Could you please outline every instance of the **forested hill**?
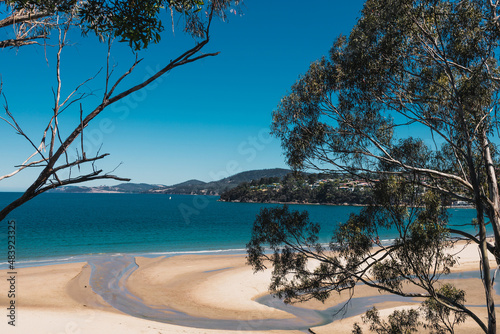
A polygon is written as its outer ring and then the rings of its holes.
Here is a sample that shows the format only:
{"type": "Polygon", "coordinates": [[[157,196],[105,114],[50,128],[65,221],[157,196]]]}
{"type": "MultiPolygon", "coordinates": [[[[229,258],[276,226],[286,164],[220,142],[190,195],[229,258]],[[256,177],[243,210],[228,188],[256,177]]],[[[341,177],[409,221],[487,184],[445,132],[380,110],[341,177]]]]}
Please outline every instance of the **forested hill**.
{"type": "Polygon", "coordinates": [[[285,169],[276,168],[274,169],[252,170],[239,173],[222,179],[217,181],[207,182],[197,181],[199,180],[193,180],[171,186],[161,188],[153,189],[147,192],[161,193],[178,194],[218,195],[235,187],[244,182],[250,182],[254,180],[258,180],[262,178],[275,177],[281,178],[292,171],[285,169]]]}
{"type": "Polygon", "coordinates": [[[269,177],[263,178],[249,182],[244,182],[236,187],[226,191],[221,194],[221,201],[246,202],[256,202],[271,203],[275,202],[288,203],[307,203],[330,204],[341,204],[360,205],[367,204],[371,194],[371,184],[361,180],[356,180],[344,175],[314,174],[306,174],[298,175],[288,174],[282,178],[276,177],[269,177]]]}

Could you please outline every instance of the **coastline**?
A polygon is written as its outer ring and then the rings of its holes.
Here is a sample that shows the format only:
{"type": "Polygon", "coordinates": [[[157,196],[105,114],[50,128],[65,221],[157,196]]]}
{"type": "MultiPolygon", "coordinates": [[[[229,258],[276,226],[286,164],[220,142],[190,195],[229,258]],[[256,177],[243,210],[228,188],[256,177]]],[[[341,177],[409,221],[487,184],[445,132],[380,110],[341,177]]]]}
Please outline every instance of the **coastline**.
{"type": "MultiPolygon", "coordinates": [[[[232,203],[239,203],[262,204],[269,204],[292,205],[306,205],[331,206],[350,207],[348,206],[357,207],[365,207],[369,206],[368,204],[350,203],[321,203],[299,202],[291,202],[269,201],[264,202],[258,201],[247,201],[233,200],[229,201],[220,199],[216,200],[219,202],[232,203]]],[[[450,206],[445,206],[445,208],[450,209],[474,209],[475,207],[471,205],[452,205],[450,206]]]]}
{"type": "MultiPolygon", "coordinates": [[[[304,333],[292,327],[296,325],[294,311],[280,309],[279,301],[272,299],[270,305],[261,304],[259,298],[267,295],[270,272],[253,273],[251,268],[247,266],[243,255],[212,255],[191,254],[168,257],[132,257],[138,267],[122,280],[119,275],[113,274],[117,279],[116,286],[125,294],[154,310],[165,312],[174,320],[159,322],[135,317],[118,310],[90,287],[92,265],[83,262],[22,268],[18,269],[17,323],[15,329],[8,325],[5,318],[0,324],[3,333],[106,333],[111,330],[123,333],[193,333],[304,333]],[[212,324],[229,323],[229,328],[205,329],[199,319],[210,319],[212,324]],[[175,320],[181,313],[186,315],[184,326],[178,325],[175,320]],[[273,329],[262,329],[266,322],[279,324],[273,329]],[[285,328],[285,323],[292,323],[291,327],[285,328]]],[[[415,305],[413,300],[387,301],[374,289],[361,286],[356,288],[354,299],[366,298],[380,309],[385,309],[384,314],[397,307],[415,305]]],[[[468,292],[467,305],[483,305],[481,281],[476,278],[450,279],[468,292]]],[[[354,322],[360,322],[360,315],[355,315],[320,326],[311,326],[315,333],[350,333],[354,322]]],[[[477,247],[469,245],[460,254],[459,266],[452,272],[461,272],[478,269],[478,258],[477,247]]],[[[294,305],[303,310],[325,310],[346,300],[348,295],[331,295],[325,304],[313,301],[294,305]]],[[[475,332],[476,325],[470,322],[459,327],[457,332],[475,332]]],[[[0,297],[0,304],[5,307],[9,301],[4,292],[0,297]]],[[[7,280],[1,279],[0,291],[8,291],[7,280]]],[[[113,267],[103,261],[103,269],[112,271],[113,267]]],[[[1,270],[1,277],[6,277],[7,270],[1,270]]],[[[455,251],[460,250],[460,244],[455,251]]]]}
{"type": "Polygon", "coordinates": [[[339,204],[331,203],[320,203],[298,202],[291,202],[269,201],[265,202],[255,201],[244,201],[234,200],[230,201],[222,200],[219,198],[218,202],[233,203],[241,203],[262,204],[270,204],[291,205],[315,205],[336,206],[350,206],[361,207],[368,206],[365,204],[355,204],[343,203],[339,204]]]}

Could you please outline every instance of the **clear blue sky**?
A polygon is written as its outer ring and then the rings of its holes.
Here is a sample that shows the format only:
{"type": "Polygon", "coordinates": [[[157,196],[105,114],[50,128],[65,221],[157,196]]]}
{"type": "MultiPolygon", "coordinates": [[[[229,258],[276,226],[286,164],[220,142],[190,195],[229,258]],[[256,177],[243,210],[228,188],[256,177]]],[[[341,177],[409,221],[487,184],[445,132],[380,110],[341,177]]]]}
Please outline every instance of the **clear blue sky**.
{"type": "MultiPolygon", "coordinates": [[[[279,141],[268,135],[272,112],[299,76],[306,71],[310,63],[327,54],[336,36],[348,33],[359,17],[363,1],[314,0],[310,1],[247,0],[243,8],[244,16],[231,16],[227,22],[214,21],[211,32],[211,40],[203,52],[220,51],[220,55],[174,69],[151,87],[108,109],[98,117],[86,131],[88,153],[95,154],[102,142],[102,151],[112,155],[98,163],[98,167],[109,171],[122,162],[114,174],[132,178],[132,182],[174,184],[190,179],[212,181],[245,170],[281,167],[286,168],[279,141]]],[[[40,46],[0,51],[3,92],[13,113],[24,130],[37,142],[41,139],[42,131],[51,114],[53,105],[52,88],[56,86],[54,48],[40,46]]],[[[105,66],[106,48],[93,37],[83,38],[76,32],[70,35],[72,44],[63,50],[62,63],[63,95],[69,93],[79,83],[92,76],[105,66]]],[[[163,65],[195,42],[182,34],[181,27],[177,27],[174,37],[167,21],[162,42],[138,53],[144,60],[129,78],[118,88],[126,88],[146,77],[151,70],[163,65]]],[[[9,173],[33,151],[29,144],[4,123],[0,123],[1,156],[0,175],[9,173]]],[[[135,59],[126,45],[116,42],[111,52],[116,75],[124,73],[135,59]]],[[[24,171],[11,179],[0,182],[0,191],[23,191],[35,177],[35,171],[24,171]]],[[[93,91],[96,97],[85,100],[84,107],[88,111],[103,95],[104,71],[93,80],[84,86],[84,91],[93,91]]],[[[61,118],[62,136],[73,129],[78,116],[77,109],[71,109],[61,118]]],[[[112,184],[118,183],[100,181],[89,185],[112,184]]]]}

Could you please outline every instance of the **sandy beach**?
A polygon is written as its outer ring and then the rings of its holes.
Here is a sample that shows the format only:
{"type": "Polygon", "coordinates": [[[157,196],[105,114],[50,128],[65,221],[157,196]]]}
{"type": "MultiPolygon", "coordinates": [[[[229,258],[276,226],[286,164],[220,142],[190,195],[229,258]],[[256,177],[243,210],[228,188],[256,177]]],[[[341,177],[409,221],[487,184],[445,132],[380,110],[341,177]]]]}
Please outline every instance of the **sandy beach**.
{"type": "MultiPolygon", "coordinates": [[[[302,333],[307,330],[276,330],[262,329],[268,319],[275,319],[276,323],[283,324],[297,321],[296,316],[288,311],[277,309],[278,301],[272,301],[269,307],[255,300],[267,295],[270,272],[253,273],[251,268],[247,266],[243,255],[182,255],[184,256],[150,258],[140,257],[135,258],[138,268],[117,285],[134,301],[151,309],[167,314],[170,318],[183,317],[184,321],[165,323],[144,319],[127,314],[113,307],[114,300],[107,301],[90,289],[91,267],[88,263],[75,263],[16,269],[15,326],[8,325],[8,309],[11,298],[6,295],[9,290],[9,275],[7,270],[0,271],[0,303],[3,313],[0,329],[2,333],[42,334],[79,333],[140,333],[149,334],[184,333],[302,333]],[[204,324],[211,326],[228,324],[233,329],[203,328],[204,324]]],[[[364,286],[356,288],[354,298],[374,297],[368,300],[380,309],[382,314],[388,314],[398,307],[419,307],[413,300],[385,301],[378,291],[364,286]]],[[[467,305],[484,305],[484,296],[481,281],[475,277],[450,280],[467,291],[467,305]]],[[[324,326],[311,326],[314,333],[351,333],[353,322],[360,322],[360,315],[337,320],[324,326]]],[[[463,246],[458,245],[454,251],[460,251],[460,264],[454,271],[478,270],[477,246],[471,245],[462,250],[463,246]]],[[[333,295],[326,303],[310,302],[294,305],[304,310],[325,310],[346,300],[348,295],[333,295]]],[[[458,328],[458,333],[480,333],[476,323],[469,322],[458,328]]],[[[484,318],[486,314],[483,307],[476,307],[477,312],[484,318]]]]}

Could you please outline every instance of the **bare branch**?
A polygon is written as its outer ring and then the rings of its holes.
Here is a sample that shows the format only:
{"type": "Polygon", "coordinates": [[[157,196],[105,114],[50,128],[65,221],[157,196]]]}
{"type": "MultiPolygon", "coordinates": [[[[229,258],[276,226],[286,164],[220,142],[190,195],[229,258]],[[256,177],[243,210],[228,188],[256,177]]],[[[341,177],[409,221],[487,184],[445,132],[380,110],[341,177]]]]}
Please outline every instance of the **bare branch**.
{"type": "Polygon", "coordinates": [[[36,40],[48,38],[47,37],[46,35],[36,35],[38,36],[33,36],[24,38],[16,39],[11,39],[0,41],[0,48],[14,47],[27,46],[25,45],[41,44],[36,40]]]}
{"type": "Polygon", "coordinates": [[[46,17],[52,14],[51,12],[45,11],[44,12],[32,13],[34,12],[29,12],[26,14],[22,14],[15,13],[12,15],[2,20],[0,20],[0,28],[2,28],[16,24],[17,24],[28,21],[34,21],[38,19],[46,17]]]}
{"type": "Polygon", "coordinates": [[[89,162],[94,162],[101,159],[106,158],[104,157],[109,156],[109,152],[105,154],[99,155],[93,158],[83,158],[64,165],[59,166],[53,169],[53,173],[69,168],[73,167],[74,166],[83,164],[89,162]]]}
{"type": "Polygon", "coordinates": [[[128,182],[132,179],[120,177],[113,175],[106,174],[100,175],[102,173],[102,169],[89,174],[81,176],[71,179],[62,180],[60,184],[52,184],[41,188],[37,190],[35,196],[47,191],[53,189],[63,186],[97,180],[106,179],[111,179],[124,182],[128,182]]]}
{"type": "Polygon", "coordinates": [[[37,152],[36,152],[30,156],[18,169],[13,172],[9,174],[4,175],[0,177],[0,181],[11,177],[15,175],[24,169],[41,163],[47,161],[45,160],[40,160],[28,163],[27,165],[27,163],[33,156],[37,154],[37,152]]]}

